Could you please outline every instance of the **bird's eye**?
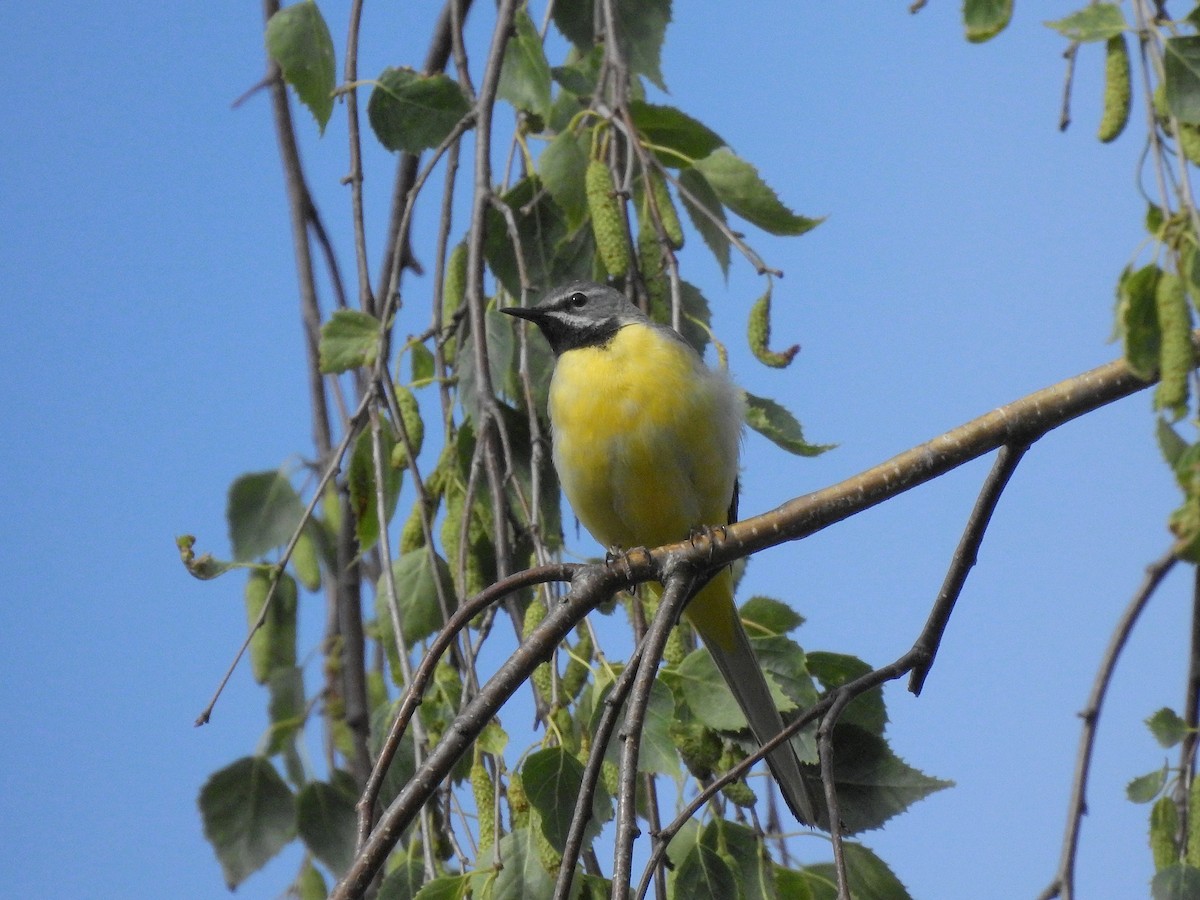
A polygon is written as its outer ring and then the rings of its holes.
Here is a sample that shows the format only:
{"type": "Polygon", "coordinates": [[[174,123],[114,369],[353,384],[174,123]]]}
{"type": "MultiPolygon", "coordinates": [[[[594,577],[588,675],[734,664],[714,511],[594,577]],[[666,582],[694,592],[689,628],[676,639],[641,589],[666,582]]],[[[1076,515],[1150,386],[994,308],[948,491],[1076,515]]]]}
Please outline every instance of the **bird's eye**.
{"type": "Polygon", "coordinates": [[[577,309],[581,309],[587,305],[588,299],[587,294],[580,292],[576,292],[570,296],[568,301],[571,307],[577,309]]]}

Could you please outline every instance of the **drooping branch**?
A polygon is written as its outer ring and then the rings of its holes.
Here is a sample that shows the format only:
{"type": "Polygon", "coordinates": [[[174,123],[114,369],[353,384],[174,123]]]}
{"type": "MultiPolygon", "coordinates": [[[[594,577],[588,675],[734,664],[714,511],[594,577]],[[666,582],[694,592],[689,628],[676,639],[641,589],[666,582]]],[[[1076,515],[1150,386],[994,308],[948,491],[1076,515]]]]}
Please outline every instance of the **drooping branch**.
{"type": "Polygon", "coordinates": [[[1069,900],[1074,896],[1074,868],[1082,819],[1086,812],[1086,790],[1099,716],[1113,671],[1131,631],[1155,590],[1177,561],[1173,549],[1148,567],[1142,584],[1122,615],[1112,635],[1093,684],[1086,707],[1079,715],[1084,721],[1069,804],[1068,819],[1058,870],[1052,882],[1039,896],[1038,900],[1060,897],[1069,900]]]}
{"type": "Polygon", "coordinates": [[[670,632],[692,592],[695,580],[687,569],[678,569],[667,578],[657,613],[643,641],[644,649],[639,660],[624,724],[620,733],[622,739],[617,810],[617,828],[611,900],[626,900],[630,888],[633,845],[637,835],[635,803],[640,743],[643,723],[657,671],[670,632]]]}

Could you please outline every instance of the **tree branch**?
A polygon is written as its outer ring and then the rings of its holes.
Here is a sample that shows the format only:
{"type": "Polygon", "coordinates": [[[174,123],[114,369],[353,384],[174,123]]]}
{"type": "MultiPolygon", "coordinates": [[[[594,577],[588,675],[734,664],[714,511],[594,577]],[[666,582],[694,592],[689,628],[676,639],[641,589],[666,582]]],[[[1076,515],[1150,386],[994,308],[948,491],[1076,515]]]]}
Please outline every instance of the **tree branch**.
{"type": "Polygon", "coordinates": [[[976,564],[979,547],[1003,491],[1028,447],[1006,444],[1001,448],[969,519],[927,623],[914,648],[927,654],[927,658],[915,666],[910,676],[909,691],[919,696],[933,663],[945,629],[970,570],[976,564]]]}
{"type": "Polygon", "coordinates": [[[622,741],[617,812],[617,827],[611,900],[626,900],[630,890],[633,844],[639,833],[636,824],[636,802],[637,766],[644,719],[659,664],[671,629],[679,618],[687,601],[691,596],[696,580],[688,569],[668,569],[663,593],[655,616],[643,641],[644,649],[638,664],[624,724],[620,736],[622,741]]]}
{"type": "Polygon", "coordinates": [[[1039,896],[1038,900],[1049,900],[1055,896],[1070,900],[1074,894],[1074,868],[1082,819],[1087,812],[1086,789],[1098,721],[1104,699],[1114,668],[1134,625],[1158,586],[1177,561],[1171,549],[1162,557],[1148,567],[1142,584],[1119,620],[1103,657],[1085,708],[1080,714],[1084,722],[1081,735],[1068,813],[1068,820],[1058,870],[1052,882],[1039,896]]]}

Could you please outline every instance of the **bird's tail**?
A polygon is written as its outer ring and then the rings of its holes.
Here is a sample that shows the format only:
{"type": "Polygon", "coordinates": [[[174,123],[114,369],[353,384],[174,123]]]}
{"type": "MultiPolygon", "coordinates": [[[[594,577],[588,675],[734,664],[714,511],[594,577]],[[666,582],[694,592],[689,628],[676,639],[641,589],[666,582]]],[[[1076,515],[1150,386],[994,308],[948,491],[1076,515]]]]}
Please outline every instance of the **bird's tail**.
{"type": "MultiPolygon", "coordinates": [[[[732,576],[727,568],[716,575],[689,603],[685,610],[689,622],[695,627],[742,710],[757,741],[762,744],[783,730],[784,722],[775,704],[765,675],[758,662],[732,599],[732,576]]],[[[802,824],[817,825],[816,805],[802,776],[797,750],[790,741],[782,744],[765,757],[769,767],[791,812],[802,824]]]]}

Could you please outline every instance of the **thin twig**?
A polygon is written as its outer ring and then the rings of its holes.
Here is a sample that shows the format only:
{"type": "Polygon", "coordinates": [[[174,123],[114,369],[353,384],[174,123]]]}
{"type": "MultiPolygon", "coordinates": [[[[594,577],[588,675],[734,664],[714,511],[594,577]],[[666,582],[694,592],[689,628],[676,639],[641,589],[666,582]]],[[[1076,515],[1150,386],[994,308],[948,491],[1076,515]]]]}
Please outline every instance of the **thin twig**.
{"type": "Polygon", "coordinates": [[[933,663],[947,624],[966,581],[969,572],[976,563],[984,535],[1003,491],[1029,445],[1005,445],[1001,448],[973,509],[942,586],[926,624],[914,647],[927,654],[927,659],[915,666],[909,681],[909,692],[919,696],[933,663]]]}
{"type": "MultiPolygon", "coordinates": [[[[390,286],[399,282],[397,266],[410,265],[413,261],[408,245],[408,232],[404,225],[405,211],[414,188],[420,160],[420,155],[405,153],[399,159],[392,195],[391,213],[384,243],[385,252],[376,295],[385,299],[390,286]]],[[[472,0],[448,0],[437,21],[423,67],[423,75],[433,75],[444,71],[453,43],[461,41],[461,24],[472,4],[472,0]]]]}
{"type": "Polygon", "coordinates": [[[1066,132],[1071,122],[1070,112],[1071,98],[1078,51],[1080,44],[1074,40],[1063,54],[1066,64],[1062,101],[1058,126],[1060,131],[1066,132]]]}
{"type": "MultiPolygon", "coordinates": [[[[330,455],[328,463],[296,528],[281,554],[277,567],[280,573],[290,558],[327,484],[340,470],[340,464],[346,450],[360,428],[366,412],[367,402],[365,397],[352,417],[350,427],[335,451],[330,455]]],[[[254,633],[263,625],[270,610],[279,580],[277,576],[272,582],[258,619],[254,623],[207,705],[194,722],[196,726],[207,724],[217,701],[249,645],[254,633]]]]}
{"type": "Polygon", "coordinates": [[[639,833],[636,824],[636,803],[637,767],[644,719],[659,664],[670,632],[692,594],[696,579],[686,568],[669,572],[664,581],[664,588],[655,617],[642,643],[645,647],[638,664],[625,719],[620,735],[622,742],[620,765],[615,847],[611,897],[615,900],[628,898],[632,873],[633,842],[639,833]]]}
{"type": "Polygon", "coordinates": [[[1080,714],[1083,723],[1069,805],[1067,823],[1058,870],[1049,886],[1040,894],[1038,900],[1048,900],[1055,897],[1072,900],[1074,893],[1074,869],[1083,816],[1087,813],[1086,790],[1097,726],[1103,703],[1114,669],[1131,631],[1155,590],[1177,561],[1174,551],[1170,550],[1147,568],[1144,580],[1119,620],[1102,659],[1085,708],[1080,714]]]}
{"type": "Polygon", "coordinates": [[[346,103],[350,164],[350,171],[347,177],[351,188],[352,216],[355,240],[355,251],[359,288],[359,301],[361,309],[371,315],[375,314],[375,301],[371,291],[367,254],[362,190],[363,176],[359,119],[357,101],[357,60],[362,8],[362,0],[352,0],[346,45],[343,79],[347,87],[342,96],[346,103]]]}
{"type": "Polygon", "coordinates": [[[570,895],[574,872],[583,843],[586,828],[591,818],[593,800],[600,777],[610,740],[621,710],[638,670],[645,643],[641,641],[634,650],[625,668],[605,698],[602,714],[590,736],[591,746],[562,854],[562,862],[557,876],[553,900],[566,900],[570,895]]]}

